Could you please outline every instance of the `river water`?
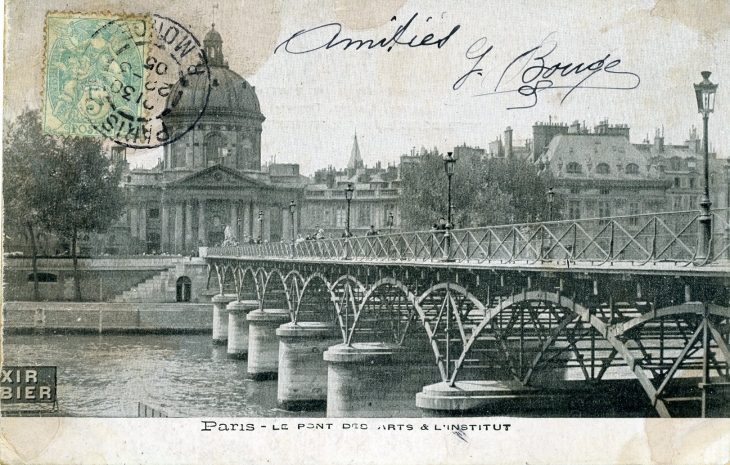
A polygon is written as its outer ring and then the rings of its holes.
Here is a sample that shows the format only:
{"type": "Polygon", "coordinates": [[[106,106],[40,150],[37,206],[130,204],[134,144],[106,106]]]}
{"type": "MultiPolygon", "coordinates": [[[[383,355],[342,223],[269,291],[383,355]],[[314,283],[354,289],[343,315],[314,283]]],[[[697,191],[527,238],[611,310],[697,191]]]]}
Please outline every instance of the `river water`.
{"type": "MultiPolygon", "coordinates": [[[[285,411],[277,407],[277,381],[254,381],[246,379],[247,367],[245,360],[234,360],[227,357],[225,346],[213,345],[209,334],[144,335],[114,334],[6,334],[3,344],[3,364],[8,365],[57,366],[57,396],[60,415],[87,417],[137,417],[139,402],[172,417],[325,417],[325,409],[301,412],[285,411]]],[[[419,384],[421,372],[419,367],[410,376],[413,392],[393,394],[399,408],[393,415],[408,417],[422,416],[421,410],[415,407],[415,394],[421,386],[438,380],[428,376],[419,384]]],[[[432,370],[437,374],[434,366],[428,366],[432,370]]]]}
{"type": "MultiPolygon", "coordinates": [[[[285,411],[277,407],[277,381],[254,381],[246,379],[246,361],[233,360],[227,357],[225,346],[213,345],[209,334],[144,335],[89,334],[6,334],[3,344],[3,364],[8,365],[48,365],[57,367],[57,396],[60,415],[84,417],[138,417],[138,402],[173,417],[325,417],[325,409],[301,412],[285,411]]],[[[422,417],[425,413],[415,406],[415,394],[425,385],[439,381],[435,365],[414,365],[404,377],[408,383],[388,394],[398,407],[393,417],[422,417]]],[[[653,416],[652,412],[634,406],[619,412],[614,410],[616,402],[611,400],[609,408],[602,406],[592,412],[578,406],[579,398],[571,397],[566,404],[539,409],[529,408],[507,412],[487,412],[487,414],[508,414],[512,416],[545,417],[606,416],[653,416]]]]}
{"type": "MultiPolygon", "coordinates": [[[[212,346],[210,335],[111,335],[65,334],[10,335],[4,339],[4,365],[49,365],[57,367],[57,396],[61,415],[89,417],[135,417],[138,413],[138,401],[171,417],[240,417],[296,416],[298,414],[277,409],[277,381],[254,382],[246,379],[246,362],[230,360],[226,355],[226,346],[212,346]]],[[[308,412],[307,416],[325,416],[323,412],[308,412]]]]}

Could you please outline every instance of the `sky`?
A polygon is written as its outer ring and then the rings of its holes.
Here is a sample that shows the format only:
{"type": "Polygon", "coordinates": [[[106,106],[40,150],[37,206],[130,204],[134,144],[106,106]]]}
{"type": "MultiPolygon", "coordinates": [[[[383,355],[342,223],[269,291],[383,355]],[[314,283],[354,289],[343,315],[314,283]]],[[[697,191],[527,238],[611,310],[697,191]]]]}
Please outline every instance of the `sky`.
{"type": "MultiPolygon", "coordinates": [[[[44,18],[46,10],[103,11],[162,14],[186,25],[201,40],[214,21],[224,40],[224,54],[231,68],[255,86],[263,115],[262,162],[299,163],[305,175],[327,166],[346,167],[356,131],[365,165],[396,163],[401,155],[423,146],[444,152],[464,143],[484,148],[510,125],[517,143],[531,137],[532,124],[549,120],[567,123],[577,120],[591,128],[601,120],[630,125],[632,142],[640,142],[663,126],[666,143],[683,143],[693,125],[702,130],[692,84],[701,81],[700,70],[712,71],[711,81],[719,84],[714,112],[710,118],[709,143],[721,158],[730,154],[730,2],[722,0],[597,1],[585,2],[542,1],[478,2],[388,0],[379,2],[346,0],[279,2],[249,1],[199,1],[192,6],[160,0],[110,2],[101,0],[63,2],[44,0],[29,2],[14,0],[6,4],[5,27],[4,118],[12,119],[25,107],[40,108],[43,82],[44,18]],[[343,50],[344,45],[302,53],[288,53],[283,43],[297,32],[335,23],[288,41],[290,51],[302,51],[323,45],[340,29],[339,40],[391,39],[399,27],[409,24],[399,42],[445,39],[442,44],[414,47],[396,43],[390,51],[381,47],[343,50]],[[547,67],[570,64],[592,65],[591,71],[551,73],[547,67]],[[526,96],[515,91],[522,85],[532,86],[559,86],[526,96]],[[586,77],[582,85],[594,88],[572,88],[586,77]]],[[[131,166],[151,166],[161,154],[157,152],[129,154],[131,166]]]]}

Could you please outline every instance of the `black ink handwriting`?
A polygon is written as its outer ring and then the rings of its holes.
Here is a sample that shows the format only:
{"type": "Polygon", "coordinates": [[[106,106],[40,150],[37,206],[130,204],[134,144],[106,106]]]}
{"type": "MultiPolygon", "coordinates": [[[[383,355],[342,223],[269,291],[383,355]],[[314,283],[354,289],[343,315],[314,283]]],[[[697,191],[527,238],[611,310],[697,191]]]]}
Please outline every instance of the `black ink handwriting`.
{"type": "MultiPolygon", "coordinates": [[[[362,39],[340,38],[343,26],[339,23],[330,23],[297,32],[277,46],[274,53],[278,52],[280,48],[291,54],[303,54],[322,49],[329,50],[342,45],[342,50],[348,50],[351,46],[358,50],[364,47],[368,50],[379,48],[386,48],[389,53],[395,45],[406,45],[412,48],[436,45],[440,50],[461,27],[457,25],[445,36],[437,40],[434,34],[428,33],[419,40],[418,35],[414,35],[408,42],[403,36],[419,14],[415,13],[405,24],[398,26],[394,34],[389,38],[383,38],[379,40],[371,39],[362,39]]],[[[395,15],[390,21],[396,21],[395,15]]],[[[427,22],[432,18],[428,17],[427,22]]]]}
{"type": "MultiPolygon", "coordinates": [[[[615,69],[623,62],[618,58],[612,58],[610,53],[588,64],[584,61],[577,64],[560,62],[548,63],[548,58],[557,48],[557,42],[549,42],[552,32],[543,40],[541,44],[522,53],[512,60],[502,72],[492,92],[476,94],[475,96],[486,96],[507,93],[516,93],[530,100],[523,106],[508,107],[508,109],[522,109],[534,107],[538,102],[538,94],[547,90],[569,89],[561,100],[562,104],[576,89],[629,90],[637,88],[642,80],[636,73],[615,69]],[[630,84],[618,85],[588,85],[587,81],[600,72],[616,77],[621,75],[631,77],[634,82],[630,84]],[[506,84],[511,76],[519,78],[520,84],[515,88],[509,88],[506,84]]],[[[486,38],[481,38],[470,46],[466,53],[466,58],[475,61],[471,69],[454,82],[453,89],[458,91],[472,74],[482,75],[483,69],[479,67],[484,57],[493,49],[492,45],[485,49],[487,42],[486,38]]]]}

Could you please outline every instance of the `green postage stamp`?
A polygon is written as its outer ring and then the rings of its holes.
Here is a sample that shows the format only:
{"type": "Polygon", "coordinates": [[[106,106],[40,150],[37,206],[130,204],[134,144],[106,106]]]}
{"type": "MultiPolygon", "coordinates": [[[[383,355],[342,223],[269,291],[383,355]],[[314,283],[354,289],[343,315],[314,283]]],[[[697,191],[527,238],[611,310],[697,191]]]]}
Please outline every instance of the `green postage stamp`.
{"type": "Polygon", "coordinates": [[[70,136],[101,136],[105,134],[102,126],[113,112],[132,122],[144,117],[144,81],[150,19],[144,16],[95,15],[64,12],[49,12],[46,17],[45,80],[43,110],[43,127],[47,134],[70,136]]]}

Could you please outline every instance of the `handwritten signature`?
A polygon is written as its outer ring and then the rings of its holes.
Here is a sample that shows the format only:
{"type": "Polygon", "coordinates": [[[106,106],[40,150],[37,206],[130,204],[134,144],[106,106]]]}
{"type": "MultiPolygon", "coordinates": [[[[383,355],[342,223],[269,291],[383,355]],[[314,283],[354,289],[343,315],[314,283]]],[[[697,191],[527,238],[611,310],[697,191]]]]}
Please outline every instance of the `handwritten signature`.
{"type": "MultiPolygon", "coordinates": [[[[389,38],[383,38],[379,40],[371,39],[361,39],[341,38],[342,27],[341,23],[330,23],[297,32],[277,46],[274,52],[275,54],[281,48],[289,54],[303,54],[322,49],[328,50],[342,45],[342,50],[348,50],[351,46],[358,50],[364,47],[368,50],[379,48],[386,48],[389,53],[395,45],[406,45],[412,48],[436,45],[440,50],[459,29],[460,25],[455,25],[448,34],[439,39],[432,33],[428,33],[419,39],[418,35],[414,35],[408,42],[404,36],[408,29],[417,17],[419,13],[415,13],[405,24],[399,25],[393,35],[389,38]]],[[[393,16],[391,21],[396,21],[397,17],[393,16]]],[[[428,16],[426,23],[432,18],[428,16]]]]}
{"type": "MultiPolygon", "coordinates": [[[[538,94],[547,90],[570,89],[561,99],[561,104],[577,89],[629,90],[637,88],[642,80],[636,73],[616,69],[621,63],[620,58],[612,58],[610,53],[588,64],[583,61],[577,64],[557,62],[549,64],[546,59],[557,49],[558,43],[550,40],[552,33],[543,40],[541,44],[522,53],[512,60],[502,72],[493,90],[489,92],[476,94],[477,97],[508,93],[517,93],[529,101],[523,106],[508,107],[508,109],[522,109],[534,107],[538,102],[538,94]],[[589,85],[587,81],[600,72],[610,75],[612,79],[620,75],[629,76],[634,83],[621,85],[589,85]],[[519,77],[519,85],[515,88],[509,88],[506,83],[511,81],[513,77],[519,77]]],[[[473,75],[484,76],[483,60],[494,47],[489,45],[486,37],[479,39],[468,48],[465,57],[473,62],[472,68],[453,83],[453,90],[459,90],[473,75]]]]}

